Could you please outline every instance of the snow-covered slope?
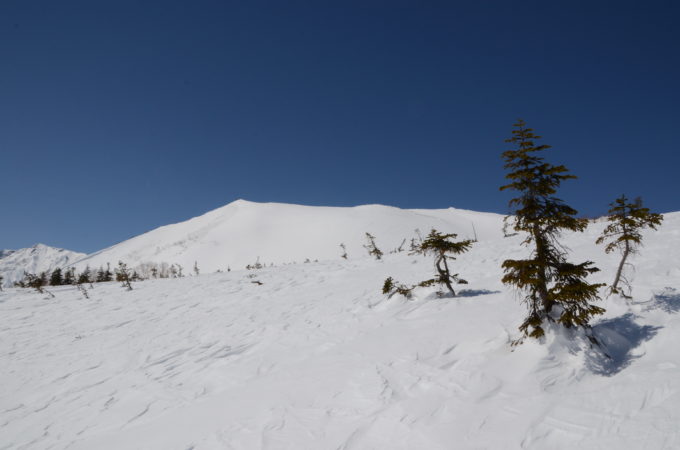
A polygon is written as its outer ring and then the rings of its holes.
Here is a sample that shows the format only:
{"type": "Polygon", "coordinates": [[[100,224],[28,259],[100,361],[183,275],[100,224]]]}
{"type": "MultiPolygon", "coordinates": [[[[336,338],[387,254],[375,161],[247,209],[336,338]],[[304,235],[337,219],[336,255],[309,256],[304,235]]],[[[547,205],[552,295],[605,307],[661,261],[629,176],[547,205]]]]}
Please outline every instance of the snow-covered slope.
{"type": "MultiPolygon", "coordinates": [[[[611,297],[600,302],[608,311],[594,323],[593,332],[605,346],[599,351],[577,333],[572,341],[564,331],[549,329],[546,341],[511,345],[526,310],[516,295],[501,284],[501,260],[522,254],[521,236],[502,238],[471,212],[480,238],[469,253],[460,256],[452,267],[469,281],[457,298],[437,298],[431,288],[420,289],[413,300],[379,294],[386,276],[410,283],[431,276],[432,261],[403,253],[386,255],[383,261],[372,260],[359,251],[342,261],[337,254],[325,261],[135,283],[133,291],[126,291],[117,283],[96,283],[86,300],[73,286],[52,287],[53,299],[29,290],[10,289],[0,294],[0,443],[2,449],[433,449],[680,449],[680,261],[680,213],[667,214],[661,230],[644,234],[645,246],[632,259],[633,301],[611,297]]],[[[583,233],[563,236],[573,261],[593,260],[602,269],[591,280],[612,281],[617,255],[606,255],[593,242],[605,224],[597,223],[583,233]]],[[[377,217],[374,224],[384,223],[381,207],[369,207],[377,217]]],[[[421,212],[428,217],[446,212],[421,212]]],[[[396,218],[412,214],[394,211],[396,218]]]]}
{"type": "Polygon", "coordinates": [[[279,264],[315,260],[336,259],[341,253],[340,244],[345,243],[350,258],[365,255],[365,233],[369,232],[375,236],[379,247],[385,252],[398,248],[403,239],[414,237],[416,228],[425,234],[433,227],[441,231],[456,232],[462,237],[473,237],[474,232],[482,239],[501,238],[501,215],[468,211],[451,208],[443,210],[407,210],[379,205],[367,205],[349,208],[335,207],[316,207],[271,203],[257,203],[239,200],[185,222],[161,227],[91,255],[77,263],[77,267],[114,265],[121,260],[132,266],[142,262],[177,263],[190,270],[196,261],[203,272],[240,268],[255,263],[258,257],[263,264],[279,264]]]}
{"type": "Polygon", "coordinates": [[[62,268],[67,266],[77,260],[83,258],[85,254],[48,246],[41,244],[37,244],[31,247],[17,250],[3,250],[3,255],[0,259],[0,274],[4,279],[3,286],[10,286],[16,281],[20,280],[23,276],[24,272],[37,273],[44,271],[50,271],[58,267],[62,268]]]}

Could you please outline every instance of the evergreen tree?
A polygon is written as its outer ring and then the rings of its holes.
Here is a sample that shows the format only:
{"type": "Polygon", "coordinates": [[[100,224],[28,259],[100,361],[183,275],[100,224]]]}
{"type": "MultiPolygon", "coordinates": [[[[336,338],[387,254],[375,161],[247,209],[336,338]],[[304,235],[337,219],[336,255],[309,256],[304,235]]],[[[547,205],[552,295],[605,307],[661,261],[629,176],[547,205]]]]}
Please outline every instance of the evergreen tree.
{"type": "Polygon", "coordinates": [[[104,281],[107,282],[113,281],[113,274],[110,269],[110,263],[107,263],[107,268],[105,272],[104,273],[104,281]]]}
{"type": "Polygon", "coordinates": [[[520,195],[510,201],[510,207],[514,209],[514,231],[528,234],[523,244],[533,249],[530,259],[518,260],[505,260],[502,264],[505,274],[502,281],[525,292],[524,300],[529,310],[528,316],[519,328],[525,335],[538,338],[544,335],[543,321],[556,321],[568,328],[576,326],[587,327],[591,317],[604,313],[603,309],[589,302],[599,299],[598,290],[604,284],[591,284],[585,281],[587,276],[600,270],[592,266],[591,260],[576,265],[567,261],[565,249],[559,244],[558,239],[562,231],[584,231],[587,226],[587,219],[576,218],[577,211],[555,196],[562,181],[577,178],[569,173],[564,165],[555,166],[548,163],[538,153],[551,147],[547,145],[535,145],[534,140],[540,138],[520,120],[512,132],[513,136],[505,141],[516,145],[517,149],[505,151],[502,155],[505,161],[504,167],[510,172],[505,176],[510,182],[499,189],[517,191],[520,195]]]}
{"type": "Polygon", "coordinates": [[[36,289],[39,293],[43,293],[44,291],[43,289],[45,285],[41,277],[31,273],[25,273],[24,280],[24,284],[28,287],[36,289]]]}
{"type": "Polygon", "coordinates": [[[377,260],[381,260],[383,253],[375,244],[375,237],[366,231],[365,236],[366,234],[367,244],[363,246],[368,250],[369,255],[374,256],[377,260]]]}
{"type": "Polygon", "coordinates": [[[423,240],[418,251],[425,255],[432,254],[434,257],[434,262],[438,275],[432,282],[445,285],[453,297],[456,294],[452,286],[452,281],[462,284],[466,284],[468,282],[459,278],[457,273],[451,275],[447,260],[455,260],[455,255],[467,252],[472,245],[473,240],[454,241],[450,240],[456,238],[457,234],[442,234],[434,229],[432,229],[429,235],[423,240]]]}
{"type": "Polygon", "coordinates": [[[64,275],[63,284],[66,285],[70,285],[74,284],[75,280],[75,269],[72,267],[64,271],[64,275]]]}
{"type": "Polygon", "coordinates": [[[415,248],[414,253],[434,256],[434,264],[437,274],[435,278],[426,280],[410,287],[395,282],[392,277],[388,277],[385,281],[383,287],[383,294],[388,294],[390,297],[396,293],[411,299],[412,290],[418,287],[424,287],[431,286],[436,284],[443,285],[448,289],[452,296],[456,296],[455,290],[453,289],[452,282],[456,282],[460,284],[465,284],[468,282],[458,277],[458,274],[451,274],[447,260],[454,260],[456,255],[467,252],[473,244],[472,240],[452,241],[458,236],[455,234],[443,234],[434,229],[432,229],[429,235],[415,248]]]}
{"type": "Polygon", "coordinates": [[[132,290],[131,282],[131,274],[126,264],[121,261],[119,261],[117,270],[115,268],[116,280],[117,281],[121,282],[123,286],[127,288],[127,290],[132,290]]]}
{"type": "Polygon", "coordinates": [[[42,285],[42,286],[46,286],[49,284],[48,281],[48,276],[47,272],[43,271],[38,276],[42,285]]]}
{"type": "Polygon", "coordinates": [[[200,273],[199,266],[198,268],[197,262],[196,260],[193,268],[193,269],[196,276],[198,276],[200,273]]]}
{"type": "Polygon", "coordinates": [[[25,286],[36,289],[36,291],[42,294],[47,293],[50,297],[54,298],[53,294],[44,288],[47,284],[47,276],[45,272],[43,272],[39,275],[35,275],[30,273],[25,273],[24,282],[25,286]]]}
{"type": "Polygon", "coordinates": [[[78,284],[89,283],[91,282],[91,275],[89,266],[86,266],[86,267],[82,273],[78,275],[77,282],[78,284]]]}
{"type": "Polygon", "coordinates": [[[0,292],[2,292],[3,288],[2,290],[4,278],[1,274],[0,276],[0,292]]]}
{"type": "Polygon", "coordinates": [[[649,209],[642,206],[642,199],[638,197],[631,204],[625,195],[620,195],[610,206],[608,219],[609,224],[597,240],[597,244],[607,243],[604,252],[609,253],[618,249],[622,255],[614,280],[610,288],[611,293],[619,294],[630,299],[630,285],[622,274],[628,256],[637,252],[638,247],[642,245],[642,239],[641,230],[647,227],[656,230],[663,220],[663,215],[656,213],[651,213],[649,209]],[[624,292],[619,286],[620,281],[628,286],[628,293],[624,292]]]}
{"type": "Polygon", "coordinates": [[[101,266],[97,272],[95,282],[102,282],[106,281],[106,276],[105,272],[101,266]]]}
{"type": "Polygon", "coordinates": [[[52,271],[52,273],[50,279],[50,285],[53,286],[59,286],[63,284],[63,280],[61,268],[57,268],[52,271]]]}
{"type": "Polygon", "coordinates": [[[390,298],[394,295],[398,294],[402,295],[408,299],[412,299],[412,292],[414,288],[420,286],[417,285],[410,287],[400,283],[396,283],[392,277],[388,277],[383,284],[382,293],[386,295],[390,298]]]}

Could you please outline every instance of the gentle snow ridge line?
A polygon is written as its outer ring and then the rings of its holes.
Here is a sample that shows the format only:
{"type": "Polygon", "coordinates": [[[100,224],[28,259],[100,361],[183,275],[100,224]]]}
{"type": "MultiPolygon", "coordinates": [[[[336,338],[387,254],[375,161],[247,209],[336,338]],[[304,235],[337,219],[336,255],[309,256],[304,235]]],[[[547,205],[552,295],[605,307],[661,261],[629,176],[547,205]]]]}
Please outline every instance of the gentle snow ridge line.
{"type": "Polygon", "coordinates": [[[407,210],[379,205],[366,205],[354,207],[317,207],[271,203],[262,204],[240,200],[184,222],[164,226],[85,257],[75,264],[78,268],[103,266],[107,263],[116,264],[120,259],[132,265],[143,262],[176,263],[190,269],[196,261],[205,272],[238,268],[254,263],[259,256],[261,262],[281,264],[307,260],[325,260],[338,258],[341,253],[339,245],[344,242],[350,257],[364,256],[365,233],[369,232],[376,236],[378,244],[386,253],[396,248],[404,241],[416,237],[416,229],[425,234],[432,228],[457,233],[465,237],[473,237],[475,231],[483,239],[496,239],[501,237],[501,215],[453,209],[439,210],[407,210]]]}

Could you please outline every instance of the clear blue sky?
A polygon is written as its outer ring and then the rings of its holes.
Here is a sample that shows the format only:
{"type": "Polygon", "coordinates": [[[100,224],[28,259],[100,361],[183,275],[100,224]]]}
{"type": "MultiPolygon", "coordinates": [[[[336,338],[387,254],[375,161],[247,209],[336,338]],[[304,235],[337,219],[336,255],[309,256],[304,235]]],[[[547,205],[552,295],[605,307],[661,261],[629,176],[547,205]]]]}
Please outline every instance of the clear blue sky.
{"type": "Polygon", "coordinates": [[[680,163],[680,2],[526,1],[240,1],[4,1],[0,3],[0,147],[1,163],[0,248],[20,248],[38,242],[88,253],[165,224],[181,221],[239,199],[342,206],[372,203],[424,208],[453,207],[506,213],[508,194],[497,191],[505,176],[500,156],[515,119],[522,118],[553,147],[546,155],[550,162],[564,164],[580,179],[566,183],[559,195],[585,215],[601,215],[616,195],[642,196],[650,207],[659,212],[680,210],[678,173],[680,163]]]}

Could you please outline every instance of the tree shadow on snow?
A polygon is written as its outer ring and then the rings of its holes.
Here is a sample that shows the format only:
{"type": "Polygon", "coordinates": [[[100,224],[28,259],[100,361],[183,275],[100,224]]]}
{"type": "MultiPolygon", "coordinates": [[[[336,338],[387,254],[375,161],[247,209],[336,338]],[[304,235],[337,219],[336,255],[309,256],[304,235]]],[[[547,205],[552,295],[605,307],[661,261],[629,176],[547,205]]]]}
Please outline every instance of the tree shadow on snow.
{"type": "Polygon", "coordinates": [[[499,293],[501,291],[492,291],[484,289],[477,290],[467,289],[459,290],[454,297],[450,292],[438,291],[432,292],[424,298],[430,300],[435,299],[454,299],[464,297],[472,297],[491,294],[499,293]]]}
{"type": "Polygon", "coordinates": [[[462,290],[457,293],[457,297],[472,297],[484,295],[500,293],[500,291],[494,291],[483,289],[476,290],[472,289],[464,289],[466,290],[462,290]]]}
{"type": "Polygon", "coordinates": [[[647,311],[655,309],[659,309],[670,314],[680,312],[680,292],[674,288],[666,287],[660,293],[654,294],[645,309],[647,311]]]}
{"type": "Polygon", "coordinates": [[[656,327],[648,325],[640,325],[635,322],[635,317],[631,312],[619,317],[602,321],[592,327],[593,336],[599,341],[600,346],[593,346],[586,354],[586,365],[595,374],[606,376],[613,376],[629,366],[636,359],[643,354],[634,354],[633,350],[644,342],[648,341],[653,338],[662,327],[656,327]]]}

